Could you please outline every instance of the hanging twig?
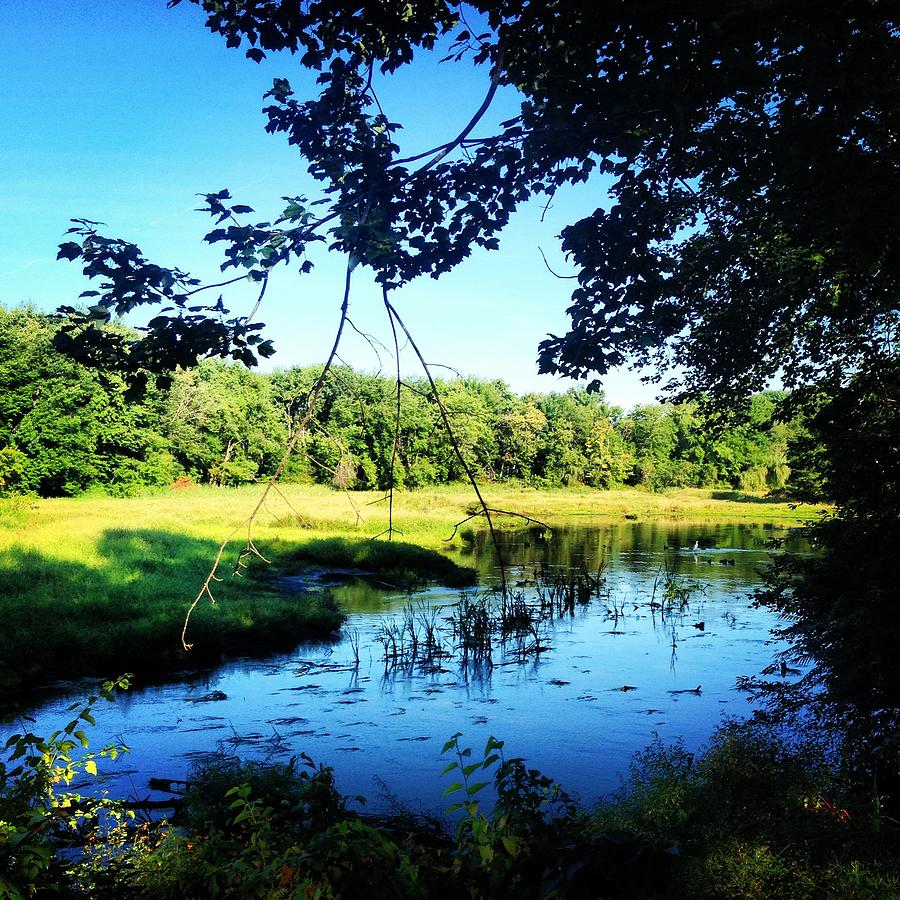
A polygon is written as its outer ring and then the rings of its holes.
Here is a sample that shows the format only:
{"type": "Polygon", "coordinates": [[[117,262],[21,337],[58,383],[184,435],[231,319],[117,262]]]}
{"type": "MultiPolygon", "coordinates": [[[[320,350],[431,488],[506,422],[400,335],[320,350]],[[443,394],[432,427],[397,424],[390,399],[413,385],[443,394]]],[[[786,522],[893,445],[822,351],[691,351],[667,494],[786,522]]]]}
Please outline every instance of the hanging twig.
{"type": "Polygon", "coordinates": [[[184,650],[190,650],[194,646],[186,641],[187,631],[192,614],[203,598],[207,596],[214,605],[216,601],[211,589],[212,584],[223,580],[217,573],[225,552],[233,539],[246,525],[249,540],[239,555],[236,567],[245,565],[247,556],[255,556],[264,559],[252,541],[251,534],[253,524],[269,493],[280,478],[306,426],[312,418],[317,398],[337,353],[346,322],[349,305],[352,267],[348,258],[340,318],[332,347],[322,371],[312,387],[307,402],[307,409],[299,425],[290,439],[275,471],[268,481],[259,500],[247,518],[230,532],[220,545],[214,558],[213,564],[196,597],[188,608],[184,621],[181,638],[184,650]]]}
{"type": "Polygon", "coordinates": [[[473,472],[462,452],[429,367],[411,334],[397,311],[388,298],[388,290],[383,285],[382,289],[384,305],[390,317],[400,326],[423,368],[454,450],[478,499],[488,524],[492,542],[497,554],[500,571],[502,593],[505,598],[508,592],[505,563],[489,509],[483,497],[473,472]]]}
{"type": "Polygon", "coordinates": [[[373,335],[359,329],[352,320],[348,318],[348,325],[367,342],[378,360],[379,370],[379,374],[383,366],[381,357],[378,351],[378,346],[387,351],[385,345],[373,335]]]}
{"type": "Polygon", "coordinates": [[[538,249],[545,266],[551,274],[557,278],[562,280],[577,279],[579,275],[561,275],[552,269],[547,260],[542,248],[538,245],[538,249]]]}
{"type": "Polygon", "coordinates": [[[454,367],[444,364],[432,362],[429,362],[429,367],[433,369],[434,368],[440,368],[445,369],[453,373],[457,378],[462,379],[463,377],[459,371],[459,370],[454,367]]]}
{"type": "MultiPolygon", "coordinates": [[[[389,478],[389,506],[388,541],[392,540],[394,530],[393,523],[393,509],[395,478],[395,468],[400,438],[401,396],[400,353],[396,324],[393,317],[388,309],[388,318],[393,338],[395,359],[396,385],[395,432],[391,460],[389,478]]],[[[385,290],[385,300],[387,295],[385,290]]]]}
{"type": "Polygon", "coordinates": [[[268,273],[263,278],[260,292],[254,305],[247,317],[245,319],[245,325],[250,323],[259,309],[266,292],[268,283],[268,273]]]}
{"type": "Polygon", "coordinates": [[[185,292],[178,296],[185,297],[189,297],[201,292],[212,289],[228,286],[235,283],[249,278],[249,273],[218,283],[213,283],[201,286],[185,292]]]}

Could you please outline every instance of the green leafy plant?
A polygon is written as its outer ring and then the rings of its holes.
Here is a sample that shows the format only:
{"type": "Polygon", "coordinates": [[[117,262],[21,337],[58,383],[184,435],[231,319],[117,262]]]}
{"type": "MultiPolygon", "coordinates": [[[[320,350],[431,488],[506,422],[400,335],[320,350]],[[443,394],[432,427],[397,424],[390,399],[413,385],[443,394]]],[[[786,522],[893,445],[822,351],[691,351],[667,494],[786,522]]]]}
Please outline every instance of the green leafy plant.
{"type": "Polygon", "coordinates": [[[503,758],[504,741],[489,737],[481,758],[472,760],[472,749],[460,747],[458,731],[444,745],[442,753],[452,753],[457,757],[445,766],[442,775],[456,773],[458,779],[445,789],[444,796],[458,795],[462,798],[448,806],[448,814],[463,813],[456,827],[456,872],[473,896],[523,896],[536,891],[541,896],[549,896],[566,882],[568,868],[573,875],[580,867],[571,865],[567,848],[573,843],[578,817],[574,801],[553,780],[526,766],[522,758],[503,758]],[[497,799],[488,815],[481,807],[482,792],[493,783],[497,799]],[[496,767],[491,781],[475,779],[496,767]]]}
{"type": "MultiPolygon", "coordinates": [[[[56,849],[70,844],[87,846],[110,834],[117,825],[133,817],[133,813],[105,795],[98,799],[84,796],[69,789],[73,781],[81,775],[96,776],[98,758],[115,759],[129,748],[121,744],[109,744],[99,751],[77,755],[78,749],[87,750],[89,743],[84,727],[95,724],[94,708],[101,700],[112,702],[118,692],[128,688],[131,676],[125,675],[102,684],[97,693],[67,708],[75,715],[65,726],[45,738],[27,730],[11,735],[5,743],[6,761],[0,761],[0,896],[30,897],[46,889],[58,888],[70,869],[57,858],[56,849]]],[[[22,723],[35,721],[27,716],[22,723]]]]}

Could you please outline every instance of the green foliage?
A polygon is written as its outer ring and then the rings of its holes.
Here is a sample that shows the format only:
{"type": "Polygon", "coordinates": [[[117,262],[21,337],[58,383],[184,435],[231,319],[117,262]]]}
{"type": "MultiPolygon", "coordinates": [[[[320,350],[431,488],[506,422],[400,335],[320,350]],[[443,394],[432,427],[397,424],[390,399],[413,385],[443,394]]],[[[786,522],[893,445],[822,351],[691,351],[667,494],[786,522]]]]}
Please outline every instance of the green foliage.
{"type": "Polygon", "coordinates": [[[284,421],[272,399],[270,382],[242,367],[206,362],[193,369],[176,373],[166,396],[161,426],[170,452],[181,470],[195,479],[217,485],[232,485],[255,481],[273,472],[283,451],[286,435],[284,421]]]}
{"type": "Polygon", "coordinates": [[[13,490],[24,471],[26,458],[22,452],[12,447],[2,447],[0,451],[0,496],[13,490]]]}
{"type": "MultiPolygon", "coordinates": [[[[478,759],[453,735],[443,747],[453,757],[443,771],[455,780],[444,793],[459,798],[447,811],[458,819],[453,837],[434,823],[408,815],[369,818],[350,810],[329,768],[307,758],[272,764],[217,757],[192,770],[179,821],[137,825],[113,800],[88,800],[64,789],[76,774],[95,772],[93,754],[76,761],[72,752],[87,742],[80,723],[92,724],[94,704],[128,685],[121,678],[73,709],[75,719],[48,739],[21,733],[8,741],[9,760],[0,771],[0,893],[22,899],[54,890],[66,896],[146,897],[167,900],[221,896],[264,898],[391,896],[399,900],[454,896],[478,898],[719,898],[896,896],[900,886],[894,829],[878,828],[846,802],[813,741],[798,745],[750,724],[730,724],[718,731],[708,749],[696,755],[657,743],[637,756],[631,779],[616,798],[591,813],[579,809],[558,785],[517,758],[505,759],[503,742],[491,737],[478,759]]],[[[110,747],[96,756],[113,756],[122,748],[110,747]]]]}
{"type": "Polygon", "coordinates": [[[307,818],[322,818],[326,811],[336,813],[344,809],[343,801],[335,792],[330,770],[324,769],[297,770],[295,764],[277,764],[243,761],[225,754],[211,757],[196,765],[188,776],[189,787],[184,797],[178,820],[193,834],[212,828],[225,833],[235,823],[229,792],[235,785],[242,785],[260,804],[277,809],[304,803],[309,809],[305,814],[307,818]]]}
{"type": "Polygon", "coordinates": [[[560,787],[519,759],[504,759],[503,742],[491,737],[479,757],[461,745],[459,732],[446,741],[443,752],[452,756],[443,772],[453,780],[444,793],[457,799],[447,810],[457,821],[452,837],[411,816],[368,818],[349,811],[335,787],[331,770],[304,759],[305,767],[222,762],[194,773],[187,797],[192,811],[185,831],[168,831],[154,847],[136,848],[119,875],[118,890],[155,898],[237,895],[251,897],[348,896],[539,898],[639,897],[643,898],[806,897],[894,896],[900,884],[894,853],[897,837],[838,805],[836,784],[812,742],[799,746],[751,725],[727,725],[716,734],[710,747],[697,755],[656,743],[637,758],[631,779],[615,801],[603,803],[593,814],[579,809],[560,787]]]}
{"type": "Polygon", "coordinates": [[[232,760],[217,760],[193,772],[185,803],[185,824],[189,837],[169,832],[156,847],[135,856],[123,873],[119,887],[157,898],[201,898],[211,896],[274,897],[314,896],[324,898],[359,896],[371,891],[376,896],[423,897],[417,882],[417,871],[402,848],[390,836],[365,823],[346,809],[346,801],[336,790],[331,768],[316,765],[304,754],[300,770],[293,761],[285,765],[250,764],[232,760]]]}
{"type": "Polygon", "coordinates": [[[800,844],[809,836],[802,823],[809,821],[814,829],[818,824],[805,813],[809,798],[831,795],[833,784],[822,748],[812,739],[802,743],[760,725],[732,722],[718,728],[703,754],[689,754],[679,745],[665,747],[659,740],[635,756],[629,780],[621,791],[618,802],[608,813],[620,827],[629,827],[651,840],[675,841],[690,852],[705,848],[725,835],[740,840],[755,840],[761,833],[772,843],[793,840],[800,844]]]}
{"type": "MultiPolygon", "coordinates": [[[[262,377],[241,366],[209,361],[172,375],[166,388],[146,390],[142,398],[128,398],[120,375],[100,374],[61,355],[52,345],[56,325],[30,310],[0,310],[0,491],[68,495],[96,489],[116,497],[174,483],[180,476],[215,485],[238,485],[270,477],[305,411],[310,390],[322,367],[297,368],[262,377]]],[[[606,490],[628,484],[659,490],[673,487],[715,485],[757,490],[782,488],[789,470],[785,461],[787,441],[798,429],[775,421],[780,394],[757,394],[747,405],[745,422],[723,431],[690,404],[638,407],[627,415],[605,403],[602,396],[575,389],[562,394],[517,396],[502,382],[467,378],[436,382],[462,451],[477,476],[489,480],[515,479],[536,486],[588,485],[606,490]]],[[[424,381],[410,380],[402,385],[399,431],[396,420],[396,385],[390,378],[334,368],[324,383],[312,421],[285,472],[286,480],[315,481],[346,489],[413,488],[464,480],[464,473],[424,381]]]]}
{"type": "Polygon", "coordinates": [[[333,537],[305,541],[301,548],[287,553],[282,559],[281,565],[313,563],[335,568],[358,568],[390,581],[391,573],[406,573],[418,582],[434,582],[453,587],[469,587],[476,583],[477,576],[474,570],[459,565],[440,553],[417,545],[401,541],[386,542],[333,537]]]}
{"type": "MultiPolygon", "coordinates": [[[[712,11],[700,0],[669,6],[647,3],[612,8],[579,0],[530,5],[514,0],[434,0],[413,6],[311,2],[287,16],[277,0],[192,0],[208,13],[207,26],[257,62],[278,51],[296,55],[299,65],[315,73],[315,88],[301,96],[280,76],[266,95],[267,131],[285,136],[318,184],[319,198],[284,197],[285,208],[275,221],[260,221],[225,190],[205,194],[205,210],[216,223],[205,240],[222,248],[222,270],[262,286],[278,264],[309,271],[306,249],[319,240],[371,271],[377,283],[392,291],[425,274],[438,278],[468,258],[473,247],[497,249],[501,231],[518,205],[600,176],[609,202],[562,229],[562,249],[576,270],[569,333],[548,338],[540,349],[543,370],[584,377],[623,364],[679,365],[679,381],[694,391],[746,396],[780,372],[790,383],[809,383],[824,373],[836,380],[865,357],[884,326],[895,317],[898,270],[890,242],[897,219],[896,106],[891,100],[899,54],[896,21],[890,4],[785,5],[739,4],[712,11]],[[490,79],[485,98],[472,99],[473,118],[462,131],[441,134],[432,149],[406,157],[399,143],[404,122],[388,119],[376,99],[373,81],[436,51],[443,37],[446,64],[484,67],[490,79]],[[519,113],[489,129],[482,119],[501,86],[515,89],[521,99],[519,113]]],[[[176,267],[152,264],[133,243],[99,235],[97,223],[80,219],[59,257],[78,261],[93,284],[88,312],[67,311],[68,350],[129,372],[191,365],[206,353],[253,363],[273,350],[245,318],[226,319],[223,304],[195,305],[199,281],[176,267]],[[124,340],[96,328],[96,323],[147,304],[164,306],[145,335],[124,340]]]]}
{"type": "Polygon", "coordinates": [[[756,684],[776,714],[790,715],[804,706],[815,710],[817,718],[842,742],[847,763],[870,782],[874,800],[895,812],[900,807],[900,679],[895,661],[900,635],[895,609],[900,570],[896,548],[900,542],[900,416],[893,398],[900,396],[900,365],[895,361],[872,362],[853,376],[845,390],[828,400],[817,394],[809,399],[815,410],[807,426],[821,449],[810,455],[810,440],[806,440],[808,486],[829,493],[840,504],[836,512],[808,525],[804,533],[818,551],[815,555],[782,554],[772,562],[758,600],[776,608],[788,622],[781,631],[791,642],[790,656],[810,664],[803,678],[790,690],[763,682],[756,684]]]}
{"type": "MultiPolygon", "coordinates": [[[[89,747],[84,727],[95,724],[94,710],[100,700],[112,702],[117,692],[128,689],[130,676],[126,675],[103,684],[97,694],[67,707],[75,716],[63,727],[46,738],[27,731],[10,735],[4,746],[6,761],[0,760],[0,896],[17,899],[59,891],[72,867],[55,854],[61,844],[83,845],[86,852],[98,852],[93,847],[101,837],[107,846],[113,832],[134,814],[104,796],[99,799],[85,797],[68,789],[77,777],[98,775],[97,760],[103,758],[115,759],[129,748],[113,743],[96,753],[77,753],[89,747]]],[[[23,724],[34,720],[26,717],[23,724]]]]}
{"type": "Polygon", "coordinates": [[[881,882],[890,897],[898,888],[898,871],[881,872],[879,860],[891,859],[899,835],[868,819],[852,784],[841,779],[827,750],[827,743],[812,737],[801,739],[760,724],[731,722],[718,729],[702,754],[687,753],[679,744],[668,748],[658,741],[636,756],[629,779],[614,800],[600,809],[595,825],[605,829],[626,829],[656,846],[676,845],[680,851],[670,895],[690,897],[806,897],[879,896],[866,890],[881,882]]]}
{"type": "Polygon", "coordinates": [[[456,733],[444,744],[442,753],[452,753],[456,758],[447,764],[441,774],[457,779],[444,790],[444,796],[460,795],[460,799],[448,807],[448,814],[461,813],[457,826],[454,871],[468,895],[475,897],[565,896],[586,862],[585,834],[587,818],[578,811],[573,800],[554,782],[536,770],[527,768],[523,758],[503,758],[504,742],[490,736],[480,759],[472,759],[471,748],[460,746],[461,733],[456,733]],[[482,810],[482,792],[493,787],[494,802],[488,813],[482,810]],[[492,780],[483,780],[493,768],[492,780]]]}
{"type": "Polygon", "coordinates": [[[113,495],[127,494],[142,486],[167,484],[174,477],[175,469],[158,428],[160,410],[158,394],[150,394],[140,406],[126,402],[126,386],[119,376],[108,372],[101,376],[77,364],[55,350],[52,344],[55,328],[47,318],[25,309],[9,310],[0,307],[0,444],[16,450],[14,489],[46,496],[73,495],[97,486],[113,495]]]}

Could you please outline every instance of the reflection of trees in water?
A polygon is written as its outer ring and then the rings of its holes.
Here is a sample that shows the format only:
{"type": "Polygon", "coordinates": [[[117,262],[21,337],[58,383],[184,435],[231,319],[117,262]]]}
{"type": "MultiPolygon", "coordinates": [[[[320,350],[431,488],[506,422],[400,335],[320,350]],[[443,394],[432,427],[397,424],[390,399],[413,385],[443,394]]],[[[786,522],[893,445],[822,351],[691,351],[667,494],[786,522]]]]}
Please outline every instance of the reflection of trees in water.
{"type": "MultiPolygon", "coordinates": [[[[550,565],[567,566],[586,564],[589,569],[595,569],[601,561],[615,572],[630,572],[646,574],[659,568],[664,557],[678,571],[699,573],[710,579],[733,578],[739,568],[743,575],[754,575],[761,562],[760,555],[773,538],[786,536],[787,529],[774,526],[739,523],[691,523],[650,522],[646,523],[614,523],[600,526],[555,528],[551,540],[545,539],[542,528],[502,533],[498,535],[506,565],[529,568],[542,562],[550,565]],[[724,572],[719,558],[690,553],[690,549],[696,541],[709,550],[716,548],[759,551],[736,560],[735,570],[724,572]]],[[[475,532],[468,553],[474,557],[478,571],[485,576],[497,563],[487,532],[475,532]]]]}

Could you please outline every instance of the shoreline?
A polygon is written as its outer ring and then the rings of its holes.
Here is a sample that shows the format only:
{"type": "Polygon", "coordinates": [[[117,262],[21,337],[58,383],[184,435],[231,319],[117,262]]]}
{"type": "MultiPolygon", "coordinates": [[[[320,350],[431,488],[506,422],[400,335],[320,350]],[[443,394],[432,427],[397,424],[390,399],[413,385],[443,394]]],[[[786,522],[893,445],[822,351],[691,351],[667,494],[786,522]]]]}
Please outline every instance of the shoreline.
{"type": "MultiPolygon", "coordinates": [[[[9,499],[0,502],[0,577],[5,585],[0,610],[6,633],[0,652],[0,705],[5,706],[39,683],[100,671],[105,678],[122,671],[172,671],[337,635],[345,617],[324,594],[297,596],[278,588],[277,577],[299,573],[308,565],[363,569],[393,584],[428,580],[463,587],[477,580],[460,552],[486,524],[481,517],[465,521],[474,511],[472,492],[462,486],[395,493],[394,527],[401,530],[397,541],[373,540],[389,523],[382,493],[348,495],[315,485],[285,485],[253,526],[253,543],[270,564],[255,559],[232,578],[246,530],[228,546],[211,598],[203,595],[191,621],[189,638],[199,649],[186,654],[178,640],[185,614],[207,576],[221,540],[246,516],[261,487],[198,488],[133,498],[9,499]]],[[[654,495],[639,490],[605,491],[578,488],[543,491],[511,485],[488,485],[483,489],[488,503],[496,509],[519,511],[550,526],[654,522],[738,522],[797,526],[817,514],[817,507],[796,507],[759,497],[734,500],[734,492],[687,490],[654,495]]],[[[529,524],[511,516],[496,516],[495,527],[508,531],[529,524]]]]}

